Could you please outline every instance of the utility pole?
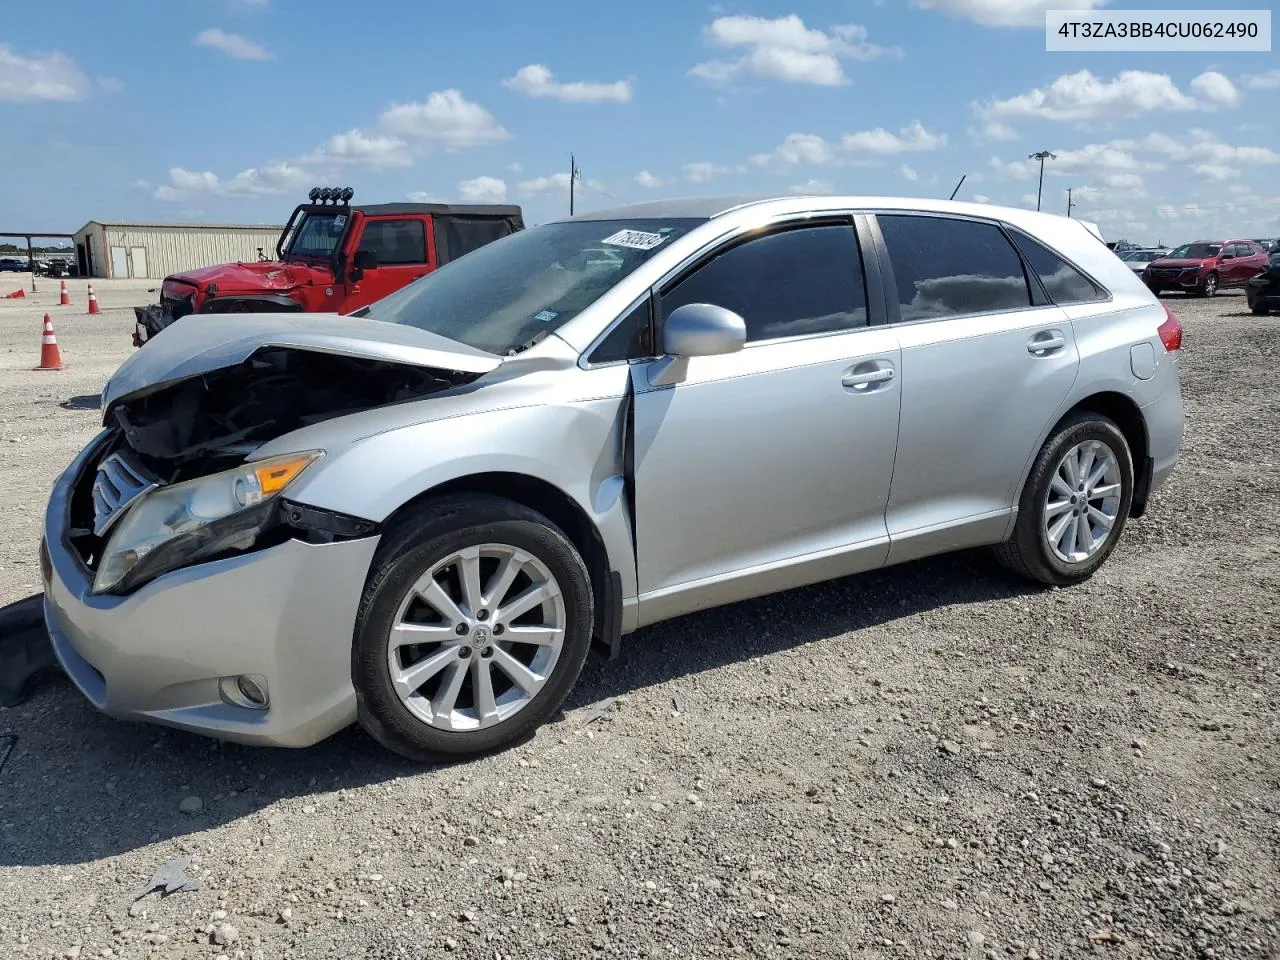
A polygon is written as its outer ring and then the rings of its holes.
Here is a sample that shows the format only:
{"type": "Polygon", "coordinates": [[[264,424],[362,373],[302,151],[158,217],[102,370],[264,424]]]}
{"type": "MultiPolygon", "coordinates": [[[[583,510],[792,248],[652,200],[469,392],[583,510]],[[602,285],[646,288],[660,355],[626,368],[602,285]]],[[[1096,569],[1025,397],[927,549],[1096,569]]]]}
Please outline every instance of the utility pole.
{"type": "Polygon", "coordinates": [[[1056,159],[1056,155],[1046,150],[1038,152],[1029,156],[1029,159],[1038,160],[1040,165],[1039,181],[1039,185],[1037,197],[1037,211],[1041,210],[1041,202],[1043,186],[1044,168],[1044,163],[1046,159],[1056,159]]]}
{"type": "Polygon", "coordinates": [[[570,216],[574,216],[575,187],[581,173],[576,166],[576,157],[571,152],[571,165],[569,191],[569,210],[570,216]]]}
{"type": "Polygon", "coordinates": [[[1068,187],[1068,192],[1067,215],[1070,219],[1073,205],[1072,198],[1072,188],[1068,187]]]}

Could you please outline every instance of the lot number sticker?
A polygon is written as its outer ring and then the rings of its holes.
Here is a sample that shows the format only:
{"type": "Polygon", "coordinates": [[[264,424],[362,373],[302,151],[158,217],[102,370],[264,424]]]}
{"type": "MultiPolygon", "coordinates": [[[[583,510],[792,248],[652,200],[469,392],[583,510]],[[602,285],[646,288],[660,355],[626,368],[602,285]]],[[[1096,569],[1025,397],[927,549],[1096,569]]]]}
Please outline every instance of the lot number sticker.
{"type": "Polygon", "coordinates": [[[667,238],[660,234],[634,230],[622,230],[601,241],[602,244],[624,247],[646,251],[651,250],[661,245],[667,238]]]}

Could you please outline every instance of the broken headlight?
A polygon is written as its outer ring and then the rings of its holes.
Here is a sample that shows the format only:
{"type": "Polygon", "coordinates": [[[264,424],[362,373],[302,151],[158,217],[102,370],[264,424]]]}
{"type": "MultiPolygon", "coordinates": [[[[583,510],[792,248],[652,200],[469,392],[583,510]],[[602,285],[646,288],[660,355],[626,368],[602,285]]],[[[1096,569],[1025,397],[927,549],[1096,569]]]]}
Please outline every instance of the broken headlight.
{"type": "Polygon", "coordinates": [[[249,549],[270,521],[276,496],[323,454],[319,450],[244,463],[235,469],[153,490],[130,508],[110,535],[97,570],[93,588],[95,593],[118,592],[169,571],[228,551],[249,549]]]}

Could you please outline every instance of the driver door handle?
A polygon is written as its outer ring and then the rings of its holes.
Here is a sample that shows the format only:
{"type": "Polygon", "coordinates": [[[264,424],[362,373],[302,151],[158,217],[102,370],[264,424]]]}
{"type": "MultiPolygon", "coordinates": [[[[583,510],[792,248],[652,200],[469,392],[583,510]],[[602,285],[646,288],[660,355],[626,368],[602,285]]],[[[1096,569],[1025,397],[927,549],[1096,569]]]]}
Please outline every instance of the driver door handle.
{"type": "Polygon", "coordinates": [[[842,377],[842,386],[854,392],[866,392],[876,389],[878,385],[887,383],[893,380],[895,372],[889,361],[881,360],[861,362],[846,371],[842,377]]]}

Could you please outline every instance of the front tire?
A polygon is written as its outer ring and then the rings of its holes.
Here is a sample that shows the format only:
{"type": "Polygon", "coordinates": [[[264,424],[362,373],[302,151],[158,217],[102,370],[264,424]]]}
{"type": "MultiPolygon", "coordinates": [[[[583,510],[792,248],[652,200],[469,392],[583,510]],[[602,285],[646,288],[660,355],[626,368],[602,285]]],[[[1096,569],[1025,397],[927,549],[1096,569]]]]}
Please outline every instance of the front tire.
{"type": "Polygon", "coordinates": [[[998,560],[1013,572],[1048,585],[1064,586],[1086,581],[1106,561],[1119,539],[1131,508],[1134,483],[1132,455],[1124,436],[1112,420],[1086,410],[1068,418],[1048,438],[1037,457],[1023,491],[1013,537],[995,550],[998,560]]]}
{"type": "Polygon", "coordinates": [[[373,562],[356,623],[353,653],[353,677],[361,726],[382,745],[417,762],[474,756],[502,749],[526,738],[562,706],[578,677],[589,650],[593,620],[593,599],[587,567],[569,539],[547,517],[513,502],[490,495],[452,495],[427,502],[388,533],[373,562]]]}
{"type": "Polygon", "coordinates": [[[1216,273],[1210,273],[1203,281],[1198,292],[1199,296],[1207,298],[1213,297],[1217,292],[1219,288],[1219,279],[1216,273]]]}

